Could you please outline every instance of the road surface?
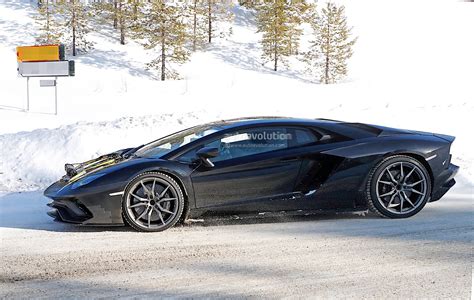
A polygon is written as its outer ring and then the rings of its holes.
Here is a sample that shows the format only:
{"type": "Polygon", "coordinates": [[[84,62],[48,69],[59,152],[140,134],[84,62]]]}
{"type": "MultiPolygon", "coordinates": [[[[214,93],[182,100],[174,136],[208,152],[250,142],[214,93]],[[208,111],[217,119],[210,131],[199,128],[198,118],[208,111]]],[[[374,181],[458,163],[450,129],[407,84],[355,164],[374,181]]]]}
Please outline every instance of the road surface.
{"type": "Polygon", "coordinates": [[[471,298],[472,275],[474,213],[472,191],[463,195],[449,194],[440,201],[427,205],[421,213],[409,219],[391,220],[353,214],[330,214],[301,217],[283,217],[246,220],[218,219],[207,219],[202,223],[177,227],[162,233],[137,233],[128,228],[85,228],[53,222],[45,213],[47,200],[38,193],[0,194],[0,255],[0,298],[30,298],[34,297],[59,298],[135,297],[142,298],[170,297],[177,298],[225,297],[232,298],[333,297],[379,298],[471,298]]]}

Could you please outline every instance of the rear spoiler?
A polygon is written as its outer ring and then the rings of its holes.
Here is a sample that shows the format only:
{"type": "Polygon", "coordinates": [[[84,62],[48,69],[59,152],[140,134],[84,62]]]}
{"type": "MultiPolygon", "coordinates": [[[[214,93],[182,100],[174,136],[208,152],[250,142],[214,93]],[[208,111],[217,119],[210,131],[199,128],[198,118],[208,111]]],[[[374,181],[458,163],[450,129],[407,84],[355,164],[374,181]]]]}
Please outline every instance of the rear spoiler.
{"type": "Polygon", "coordinates": [[[330,121],[346,126],[363,131],[374,136],[380,137],[384,137],[398,135],[402,135],[406,134],[408,135],[412,134],[430,136],[434,136],[439,138],[450,143],[451,143],[455,140],[454,136],[419,131],[394,128],[376,125],[362,123],[350,122],[345,122],[327,119],[317,119],[319,120],[330,121]]]}
{"type": "Polygon", "coordinates": [[[411,130],[397,129],[384,127],[380,127],[376,126],[381,129],[382,129],[382,132],[377,136],[387,136],[401,134],[415,134],[429,136],[434,136],[439,138],[450,143],[452,143],[455,139],[455,137],[453,136],[441,134],[427,132],[411,130]]]}
{"type": "Polygon", "coordinates": [[[455,140],[455,137],[453,136],[441,134],[432,134],[435,136],[451,143],[455,140]]]}

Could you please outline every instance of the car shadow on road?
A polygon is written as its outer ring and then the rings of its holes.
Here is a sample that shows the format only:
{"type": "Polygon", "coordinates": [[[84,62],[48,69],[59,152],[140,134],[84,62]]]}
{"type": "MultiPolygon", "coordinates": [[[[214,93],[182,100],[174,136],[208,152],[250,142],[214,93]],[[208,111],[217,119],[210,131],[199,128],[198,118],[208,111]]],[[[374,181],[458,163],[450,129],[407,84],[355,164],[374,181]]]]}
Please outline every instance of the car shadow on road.
{"type": "MultiPolygon", "coordinates": [[[[46,204],[50,201],[38,192],[23,192],[21,193],[13,193],[0,195],[0,228],[10,228],[36,230],[59,232],[101,232],[108,231],[121,232],[134,231],[128,226],[86,226],[55,221],[46,214],[49,209],[46,204]]],[[[198,219],[192,219],[187,221],[183,224],[176,225],[177,228],[195,228],[217,226],[245,225],[254,224],[282,223],[301,222],[318,221],[342,219],[357,219],[378,218],[365,212],[350,213],[346,212],[307,212],[299,211],[297,212],[282,212],[239,215],[218,215],[208,216],[198,219]]]]}
{"type": "Polygon", "coordinates": [[[354,212],[318,211],[307,212],[303,211],[299,211],[297,212],[288,212],[266,213],[239,215],[230,215],[228,214],[208,216],[198,219],[191,219],[181,226],[186,227],[203,227],[220,226],[243,225],[259,224],[282,223],[302,222],[319,221],[343,219],[362,219],[379,218],[367,211],[354,212]]]}
{"type": "MultiPolygon", "coordinates": [[[[220,215],[206,216],[199,219],[189,220],[183,224],[176,225],[174,229],[178,232],[184,229],[190,231],[194,229],[199,230],[205,227],[233,226],[259,224],[287,224],[278,227],[284,229],[285,234],[300,235],[309,235],[323,232],[344,235],[370,235],[379,236],[389,234],[402,234],[416,230],[430,228],[440,230],[449,222],[466,227],[467,232],[473,225],[472,199],[466,199],[464,196],[458,199],[454,198],[426,205],[428,206],[418,215],[409,219],[397,220],[384,219],[367,212],[305,212],[301,211],[290,213],[286,212],[240,215],[220,215]],[[307,228],[303,231],[297,223],[308,222],[307,228]],[[374,230],[366,230],[368,225],[374,230]],[[453,201],[458,203],[453,206],[453,201]],[[397,233],[393,231],[395,226],[397,233]]],[[[127,226],[85,226],[56,222],[45,213],[50,209],[46,206],[48,199],[38,192],[24,192],[0,195],[0,228],[9,228],[48,231],[55,232],[130,232],[134,230],[127,226]]],[[[255,229],[263,233],[275,234],[273,227],[262,226],[255,229]]]]}
{"type": "MultiPolygon", "coordinates": [[[[359,219],[378,218],[370,214],[365,216],[352,213],[315,213],[307,215],[292,215],[288,213],[277,216],[242,216],[230,215],[210,216],[200,219],[191,219],[175,225],[174,228],[181,229],[189,228],[188,229],[208,227],[248,225],[282,223],[305,222],[313,222],[329,220],[346,219],[359,219]]],[[[30,222],[20,223],[21,222],[9,223],[0,220],[0,228],[10,228],[59,232],[89,232],[93,233],[98,232],[134,232],[134,229],[127,225],[106,225],[102,226],[73,224],[56,221],[51,218],[50,219],[35,223],[30,222]]]]}

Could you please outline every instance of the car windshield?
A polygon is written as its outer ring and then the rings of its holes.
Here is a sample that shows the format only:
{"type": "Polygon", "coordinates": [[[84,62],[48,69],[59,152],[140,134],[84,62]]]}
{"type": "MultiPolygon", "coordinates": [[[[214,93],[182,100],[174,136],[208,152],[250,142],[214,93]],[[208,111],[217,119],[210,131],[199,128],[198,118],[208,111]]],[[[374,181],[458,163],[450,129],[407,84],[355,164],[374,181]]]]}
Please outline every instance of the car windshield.
{"type": "Polygon", "coordinates": [[[213,133],[220,130],[222,128],[213,124],[206,124],[208,125],[197,126],[177,132],[157,140],[145,145],[139,149],[135,152],[135,156],[140,157],[159,157],[164,155],[193,141],[213,133]]]}

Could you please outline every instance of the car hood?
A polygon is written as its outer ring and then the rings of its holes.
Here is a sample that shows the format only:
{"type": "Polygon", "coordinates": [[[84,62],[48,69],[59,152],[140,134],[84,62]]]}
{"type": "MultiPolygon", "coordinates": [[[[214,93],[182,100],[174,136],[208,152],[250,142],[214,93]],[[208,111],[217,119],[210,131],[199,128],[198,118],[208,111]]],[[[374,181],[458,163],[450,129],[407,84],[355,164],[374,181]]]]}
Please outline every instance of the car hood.
{"type": "Polygon", "coordinates": [[[132,156],[126,155],[135,148],[128,148],[113,152],[108,154],[102,155],[98,157],[84,162],[78,163],[66,163],[65,168],[66,174],[62,178],[63,181],[71,183],[80,179],[90,174],[95,173],[99,171],[107,169],[126,161],[135,160],[140,160],[132,156]]]}
{"type": "Polygon", "coordinates": [[[66,163],[65,168],[66,174],[62,178],[63,181],[70,182],[74,182],[90,174],[107,168],[111,166],[115,165],[124,160],[120,155],[117,155],[114,153],[103,155],[98,157],[84,162],[78,163],[66,163]]]}

